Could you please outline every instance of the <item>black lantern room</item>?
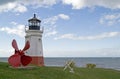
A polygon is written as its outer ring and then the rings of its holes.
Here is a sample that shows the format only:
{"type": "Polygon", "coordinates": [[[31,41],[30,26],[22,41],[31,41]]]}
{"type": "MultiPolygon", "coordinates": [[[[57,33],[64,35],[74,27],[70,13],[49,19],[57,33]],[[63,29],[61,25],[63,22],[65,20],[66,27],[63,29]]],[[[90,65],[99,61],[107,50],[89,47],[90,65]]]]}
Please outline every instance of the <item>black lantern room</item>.
{"type": "Polygon", "coordinates": [[[29,30],[40,30],[40,26],[41,20],[40,20],[36,18],[36,14],[35,13],[33,18],[28,20],[29,24],[29,30]]]}

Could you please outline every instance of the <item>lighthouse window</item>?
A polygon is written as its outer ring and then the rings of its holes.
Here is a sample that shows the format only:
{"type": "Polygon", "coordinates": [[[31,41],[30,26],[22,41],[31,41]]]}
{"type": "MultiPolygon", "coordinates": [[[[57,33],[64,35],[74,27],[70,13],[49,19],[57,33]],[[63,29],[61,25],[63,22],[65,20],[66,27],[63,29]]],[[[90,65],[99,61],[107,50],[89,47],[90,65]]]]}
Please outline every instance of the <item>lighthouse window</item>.
{"type": "Polygon", "coordinates": [[[40,53],[41,55],[41,50],[40,53]]]}
{"type": "Polygon", "coordinates": [[[38,40],[40,41],[42,39],[39,38],[38,40]]]}
{"type": "Polygon", "coordinates": [[[33,25],[31,24],[33,23],[29,22],[29,26],[33,25]]]}

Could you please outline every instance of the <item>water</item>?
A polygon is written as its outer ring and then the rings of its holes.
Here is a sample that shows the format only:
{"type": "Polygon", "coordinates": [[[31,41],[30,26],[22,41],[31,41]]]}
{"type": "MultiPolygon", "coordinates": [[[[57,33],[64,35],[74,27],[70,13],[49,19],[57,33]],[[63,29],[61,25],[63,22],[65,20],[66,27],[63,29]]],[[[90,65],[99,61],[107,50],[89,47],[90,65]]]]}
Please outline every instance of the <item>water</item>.
{"type": "MultiPolygon", "coordinates": [[[[113,69],[120,70],[120,57],[114,57],[116,58],[108,57],[101,57],[97,58],[99,57],[94,58],[96,57],[92,58],[87,57],[89,58],[82,58],[78,57],[80,58],[76,57],[78,58],[74,57],[66,58],[64,57],[60,58],[62,57],[58,57],[56,58],[46,58],[44,59],[46,67],[47,66],[64,66],[67,61],[72,60],[75,62],[76,66],[80,67],[84,67],[87,65],[85,64],[91,63],[96,64],[98,68],[108,68],[113,69]]],[[[9,58],[0,58],[0,62],[7,62],[7,59],[9,58]]]]}

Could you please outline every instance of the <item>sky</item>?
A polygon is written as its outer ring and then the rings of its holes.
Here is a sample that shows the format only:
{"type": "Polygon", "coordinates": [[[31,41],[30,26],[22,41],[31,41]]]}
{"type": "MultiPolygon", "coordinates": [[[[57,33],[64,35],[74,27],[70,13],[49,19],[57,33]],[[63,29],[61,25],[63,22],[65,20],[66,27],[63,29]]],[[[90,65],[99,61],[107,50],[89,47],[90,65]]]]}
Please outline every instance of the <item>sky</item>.
{"type": "Polygon", "coordinates": [[[32,18],[34,13],[38,16],[36,17],[41,20],[41,28],[44,27],[44,31],[42,40],[43,42],[43,53],[45,57],[120,57],[120,0],[1,0],[0,3],[0,57],[8,57],[14,54],[14,50],[11,45],[12,39],[16,39],[19,49],[23,49],[25,41],[25,26],[28,26],[28,19],[32,18]]]}

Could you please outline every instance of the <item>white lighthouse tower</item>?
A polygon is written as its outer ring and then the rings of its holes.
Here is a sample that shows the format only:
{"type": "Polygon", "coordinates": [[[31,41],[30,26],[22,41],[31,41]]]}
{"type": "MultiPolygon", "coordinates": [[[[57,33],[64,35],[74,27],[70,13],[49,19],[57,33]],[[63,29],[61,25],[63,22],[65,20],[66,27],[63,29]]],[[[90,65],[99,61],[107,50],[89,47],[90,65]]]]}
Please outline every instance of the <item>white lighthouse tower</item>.
{"type": "Polygon", "coordinates": [[[30,47],[26,52],[26,54],[32,57],[31,65],[32,64],[40,66],[44,66],[43,50],[42,43],[42,39],[43,29],[41,29],[40,24],[41,22],[42,21],[36,18],[36,14],[34,14],[34,17],[28,20],[28,25],[29,23],[28,27],[29,28],[25,30],[26,34],[25,38],[26,42],[28,40],[30,43],[30,47]]]}

